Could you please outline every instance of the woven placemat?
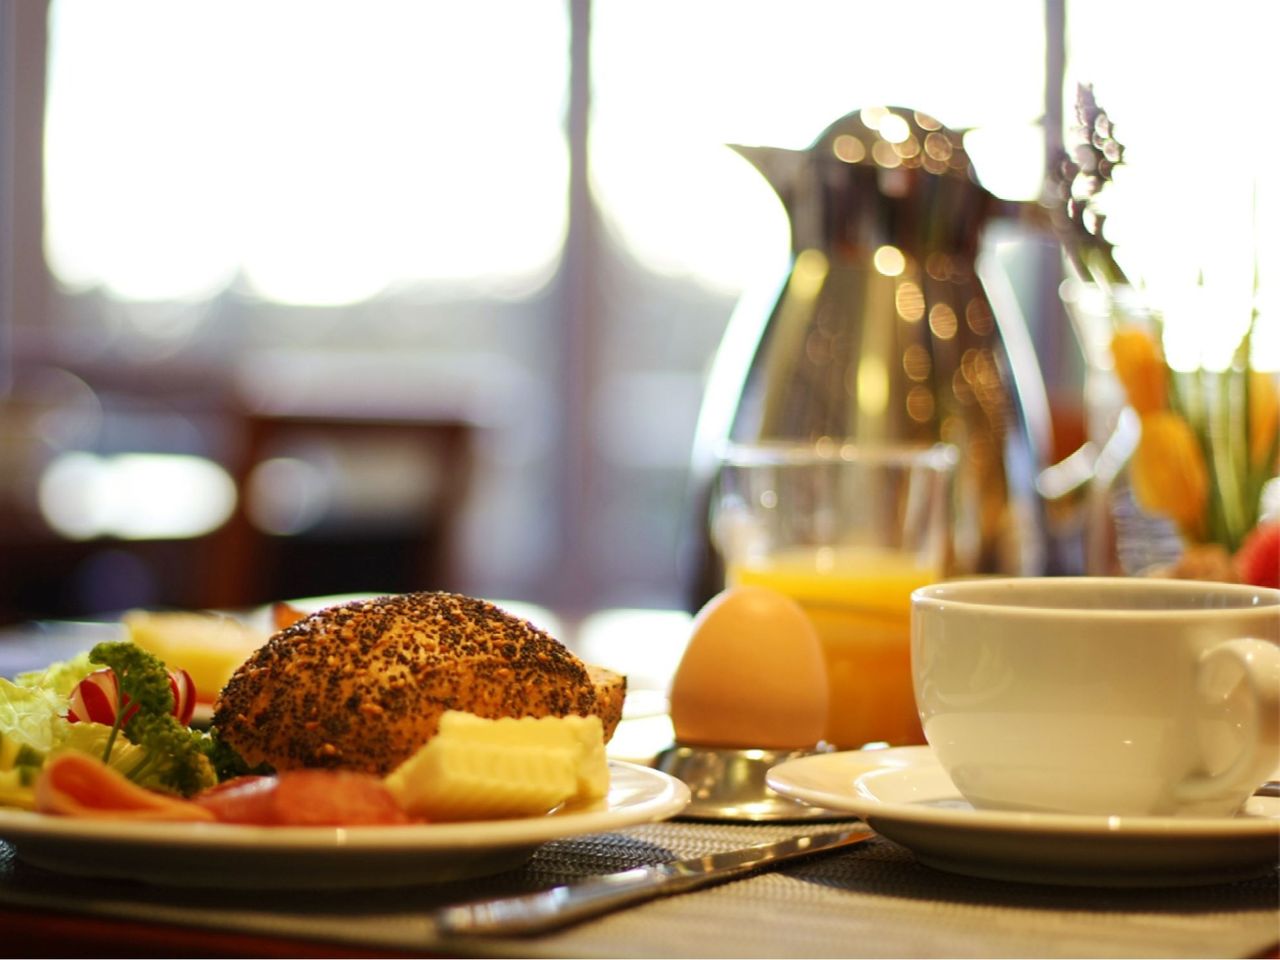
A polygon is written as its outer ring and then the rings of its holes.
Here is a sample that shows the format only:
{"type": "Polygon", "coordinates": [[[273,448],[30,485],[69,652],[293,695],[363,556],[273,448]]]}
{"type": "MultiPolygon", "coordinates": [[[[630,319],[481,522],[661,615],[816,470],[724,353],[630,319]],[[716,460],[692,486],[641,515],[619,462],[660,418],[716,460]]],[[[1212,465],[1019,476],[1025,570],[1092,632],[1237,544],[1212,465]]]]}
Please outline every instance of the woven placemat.
{"type": "Polygon", "coordinates": [[[845,851],[689,894],[656,900],[549,935],[529,939],[440,942],[424,917],[432,907],[478,898],[537,890],[577,877],[738,847],[802,832],[797,826],[731,825],[670,822],[548,843],[522,868],[479,880],[389,890],[256,892],[176,890],[118,881],[108,883],[58,876],[25,865],[0,843],[0,902],[244,932],[330,940],[418,952],[457,955],[589,957],[1251,957],[1272,949],[1280,937],[1280,877],[1276,873],[1239,883],[1167,889],[1111,889],[1049,886],[974,879],[920,865],[908,850],[882,837],[845,851]]]}

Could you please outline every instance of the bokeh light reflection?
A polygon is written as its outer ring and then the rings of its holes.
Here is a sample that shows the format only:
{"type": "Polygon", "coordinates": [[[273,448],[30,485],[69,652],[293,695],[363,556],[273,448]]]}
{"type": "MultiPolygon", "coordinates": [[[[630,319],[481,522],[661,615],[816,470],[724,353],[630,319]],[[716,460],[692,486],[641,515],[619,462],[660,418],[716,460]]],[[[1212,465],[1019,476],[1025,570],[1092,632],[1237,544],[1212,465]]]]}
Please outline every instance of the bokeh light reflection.
{"type": "Polygon", "coordinates": [[[237,499],[234,481],[222,467],[209,460],[191,455],[131,453],[104,456],[73,450],[56,456],[43,471],[38,484],[38,503],[46,522],[60,534],[75,541],[110,536],[125,540],[190,538],[204,535],[218,528],[230,517],[237,499]]]}

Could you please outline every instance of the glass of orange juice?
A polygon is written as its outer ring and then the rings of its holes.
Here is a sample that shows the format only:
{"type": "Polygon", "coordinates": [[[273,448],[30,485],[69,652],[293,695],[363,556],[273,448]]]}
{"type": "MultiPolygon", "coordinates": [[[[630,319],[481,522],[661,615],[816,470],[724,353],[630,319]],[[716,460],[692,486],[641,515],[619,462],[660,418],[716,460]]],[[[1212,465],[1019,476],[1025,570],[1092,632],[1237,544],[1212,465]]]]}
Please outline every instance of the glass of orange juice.
{"type": "Polygon", "coordinates": [[[767,442],[728,445],[723,454],[712,512],[712,536],[725,564],[727,585],[766,585],[795,599],[811,618],[824,648],[830,693],[825,740],[840,749],[855,749],[869,743],[924,744],[912,689],[910,662],[910,592],[947,576],[950,536],[951,484],[957,457],[954,447],[863,446],[822,441],[814,443],[767,442]]]}

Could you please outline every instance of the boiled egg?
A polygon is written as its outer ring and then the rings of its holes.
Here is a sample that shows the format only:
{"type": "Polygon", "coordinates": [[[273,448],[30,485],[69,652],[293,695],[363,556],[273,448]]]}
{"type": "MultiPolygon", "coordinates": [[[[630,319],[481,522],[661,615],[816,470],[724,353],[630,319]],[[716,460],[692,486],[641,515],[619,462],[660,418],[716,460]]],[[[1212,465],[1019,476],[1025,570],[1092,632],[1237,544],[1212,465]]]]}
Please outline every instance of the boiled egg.
{"type": "Polygon", "coordinates": [[[813,625],[798,603],[784,594],[763,586],[730,587],[712,598],[693,619],[690,640],[675,672],[670,690],[670,713],[676,739],[681,744],[736,748],[799,749],[814,747],[823,737],[829,698],[825,663],[820,642],[813,625]]]}

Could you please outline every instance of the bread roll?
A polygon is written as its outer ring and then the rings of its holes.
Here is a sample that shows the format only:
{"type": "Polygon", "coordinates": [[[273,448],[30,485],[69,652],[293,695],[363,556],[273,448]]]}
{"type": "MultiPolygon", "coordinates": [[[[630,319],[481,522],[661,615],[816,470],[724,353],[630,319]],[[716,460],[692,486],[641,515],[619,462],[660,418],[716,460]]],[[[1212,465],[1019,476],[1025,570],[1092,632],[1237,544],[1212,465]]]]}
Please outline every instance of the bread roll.
{"type": "Polygon", "coordinates": [[[598,715],[608,741],[620,719],[626,678],[601,668],[586,665],[547,633],[485,601],[446,592],[406,594],[352,602],[320,610],[276,633],[237,669],[215,703],[213,724],[221,737],[251,765],[266,763],[279,770],[309,767],[349,769],[385,775],[418,750],[435,733],[443,711],[460,710],[485,718],[598,715]]]}

